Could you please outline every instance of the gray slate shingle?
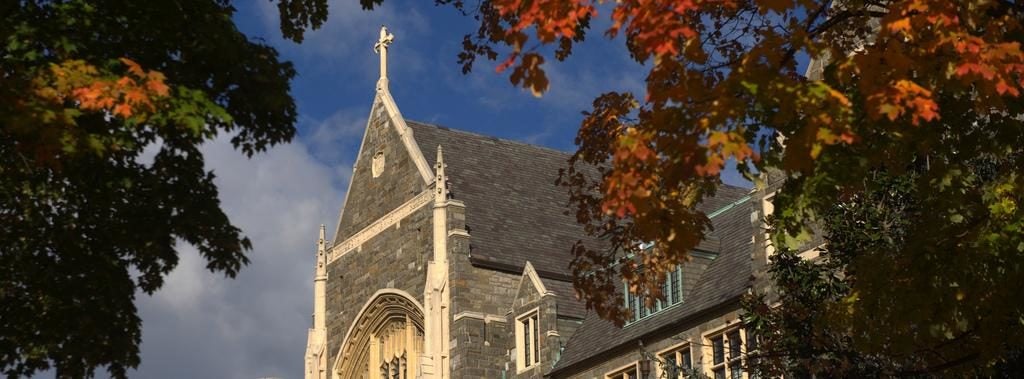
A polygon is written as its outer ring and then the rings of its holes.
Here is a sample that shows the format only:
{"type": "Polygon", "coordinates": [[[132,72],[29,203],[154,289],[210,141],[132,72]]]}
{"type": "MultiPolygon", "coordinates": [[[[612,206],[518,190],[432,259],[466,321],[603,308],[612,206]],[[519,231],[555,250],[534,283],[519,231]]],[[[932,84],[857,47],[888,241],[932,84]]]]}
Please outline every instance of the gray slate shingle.
{"type": "Polygon", "coordinates": [[[583,304],[577,300],[569,276],[570,249],[577,240],[596,243],[587,238],[573,216],[566,213],[567,191],[555,184],[559,170],[568,166],[569,153],[541,147],[407,120],[415,140],[431,166],[435,163],[437,145],[443,146],[453,197],[466,203],[466,222],[471,234],[471,253],[475,263],[503,267],[512,272],[521,273],[527,261],[532,263],[548,290],[555,292],[560,315],[586,319],[569,342],[553,372],[563,370],[603,352],[620,347],[638,338],[726,302],[734,300],[746,290],[750,276],[751,240],[753,229],[750,219],[751,205],[750,201],[732,204],[750,194],[750,189],[721,185],[714,197],[706,199],[700,206],[703,211],[710,212],[732,205],[730,209],[713,218],[714,231],[697,248],[719,254],[702,275],[689,298],[682,304],[621,329],[587,312],[583,304]]]}
{"type": "MultiPolygon", "coordinates": [[[[704,311],[734,301],[747,291],[751,274],[751,255],[753,246],[751,240],[754,230],[750,217],[753,204],[747,200],[712,218],[715,229],[713,233],[722,244],[718,256],[701,275],[693,292],[680,304],[622,328],[597,317],[593,312],[589,313],[583,323],[568,342],[559,361],[550,374],[564,374],[575,371],[577,364],[586,365],[587,360],[609,351],[624,348],[635,349],[639,338],[671,328],[676,324],[687,322],[704,311]]],[[[721,199],[742,194],[741,200],[748,190],[735,190],[728,193],[721,192],[715,196],[721,199]]],[[[727,206],[732,201],[722,201],[720,206],[727,206]]]]}
{"type": "Polygon", "coordinates": [[[560,169],[568,166],[569,154],[551,149],[411,121],[407,121],[414,138],[431,166],[435,164],[437,145],[443,146],[452,196],[466,204],[466,222],[470,230],[471,255],[476,262],[500,264],[521,273],[526,261],[530,260],[541,276],[566,275],[572,257],[570,252],[573,244],[584,236],[583,228],[576,223],[574,216],[564,214],[568,200],[567,190],[554,184],[560,169]]]}
{"type": "Polygon", "coordinates": [[[571,282],[545,278],[542,277],[541,280],[548,291],[555,293],[556,297],[557,313],[559,317],[568,317],[582,319],[586,316],[586,308],[584,303],[576,299],[574,287],[571,282]]]}

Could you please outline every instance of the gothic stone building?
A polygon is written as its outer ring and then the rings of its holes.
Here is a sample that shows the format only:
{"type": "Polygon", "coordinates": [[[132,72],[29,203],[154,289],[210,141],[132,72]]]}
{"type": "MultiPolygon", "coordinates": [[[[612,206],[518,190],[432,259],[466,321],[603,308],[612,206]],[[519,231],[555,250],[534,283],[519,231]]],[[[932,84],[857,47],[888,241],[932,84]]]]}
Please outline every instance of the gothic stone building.
{"type": "Polygon", "coordinates": [[[753,347],[739,321],[739,298],[751,288],[765,260],[764,236],[756,233],[766,195],[725,185],[701,206],[713,221],[714,231],[692,254],[693,259],[675,271],[665,284],[666,300],[647,310],[638,296],[626,296],[636,317],[621,328],[594,316],[575,297],[568,270],[571,245],[585,235],[572,216],[566,215],[566,192],[553,184],[560,168],[565,166],[569,154],[536,146],[405,120],[388,90],[385,59],[390,36],[383,31],[379,45],[382,72],[339,220],[330,242],[321,226],[314,282],[314,315],[305,357],[306,378],[641,378],[679,377],[688,368],[716,378],[747,378],[742,369],[744,353],[753,347]]]}

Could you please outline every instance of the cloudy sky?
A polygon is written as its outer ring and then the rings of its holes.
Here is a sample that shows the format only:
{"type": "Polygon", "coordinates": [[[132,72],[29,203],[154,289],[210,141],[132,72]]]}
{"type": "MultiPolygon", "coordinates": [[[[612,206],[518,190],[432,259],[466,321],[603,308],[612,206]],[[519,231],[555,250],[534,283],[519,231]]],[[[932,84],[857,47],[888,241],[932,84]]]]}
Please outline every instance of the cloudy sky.
{"type": "Polygon", "coordinates": [[[552,89],[540,100],[511,86],[506,75],[495,74],[492,63],[481,64],[473,73],[464,76],[456,62],[463,34],[475,31],[472,20],[458,15],[452,8],[432,6],[433,2],[389,0],[372,12],[361,11],[357,0],[331,1],[329,21],[300,45],[284,41],[280,36],[276,7],[269,1],[240,2],[236,22],[250,38],[261,38],[277,48],[284,59],[294,62],[299,73],[292,86],[300,113],[297,139],[248,160],[232,149],[224,138],[204,146],[208,167],[216,173],[223,205],[234,223],[242,228],[254,243],[250,264],[234,281],[208,272],[194,248],[183,248],[181,264],[170,275],[165,287],[152,296],[140,294],[137,301],[143,321],[142,364],[131,376],[147,378],[301,378],[306,335],[312,309],[312,277],[318,224],[335,225],[370,105],[378,72],[378,57],[371,51],[381,25],[385,23],[397,38],[389,51],[391,89],[404,117],[570,151],[581,116],[595,96],[606,90],[643,90],[643,68],[630,60],[621,42],[601,39],[602,23],[598,23],[590,41],[565,63],[548,66],[552,89]]]}

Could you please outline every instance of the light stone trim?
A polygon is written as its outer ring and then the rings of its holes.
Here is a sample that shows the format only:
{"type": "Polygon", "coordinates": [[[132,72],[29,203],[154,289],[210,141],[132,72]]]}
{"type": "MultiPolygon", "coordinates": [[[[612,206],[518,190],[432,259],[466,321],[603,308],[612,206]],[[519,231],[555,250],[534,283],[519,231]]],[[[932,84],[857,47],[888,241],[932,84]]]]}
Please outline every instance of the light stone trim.
{"type": "MultiPolygon", "coordinates": [[[[713,371],[717,365],[714,364],[712,359],[713,353],[711,339],[720,335],[725,335],[737,329],[741,334],[741,339],[745,350],[746,332],[746,328],[743,327],[743,323],[736,317],[728,317],[723,324],[705,331],[700,334],[700,355],[701,371],[706,375],[710,377],[714,376],[713,371]]],[[[728,356],[728,347],[726,347],[726,352],[727,356],[722,364],[725,366],[727,371],[732,358],[728,356]]],[[[745,362],[745,358],[741,358],[741,362],[745,362]]],[[[695,354],[694,353],[691,347],[691,354],[695,354]]]]}
{"type": "MultiPolygon", "coordinates": [[[[425,322],[424,306],[408,293],[397,289],[382,289],[377,291],[370,297],[357,314],[347,331],[333,363],[332,378],[336,379],[357,377],[353,369],[345,370],[345,368],[351,364],[350,360],[359,360],[356,355],[369,353],[354,345],[372,338],[373,329],[382,326],[377,322],[385,318],[380,315],[401,313],[407,320],[412,322],[418,329],[422,330],[425,322]]],[[[419,361],[421,357],[411,357],[419,361]]],[[[417,367],[414,372],[422,372],[417,367]]]]}
{"type": "Polygon", "coordinates": [[[507,321],[505,317],[497,315],[484,313],[480,312],[464,311],[459,313],[454,316],[453,321],[457,321],[461,319],[466,318],[481,320],[486,323],[495,322],[506,323],[507,321]]]}
{"type": "Polygon", "coordinates": [[[425,325],[425,340],[424,379],[428,378],[445,379],[450,378],[450,311],[451,299],[448,285],[449,265],[447,258],[447,216],[448,198],[447,179],[442,148],[439,144],[437,148],[436,167],[436,174],[431,175],[434,179],[433,194],[433,217],[432,221],[433,237],[433,256],[427,267],[427,275],[424,290],[424,302],[426,306],[425,325]]]}
{"type": "Polygon", "coordinates": [[[321,224],[317,243],[316,266],[314,280],[314,311],[313,315],[314,323],[307,336],[306,362],[305,379],[326,379],[327,369],[326,334],[326,286],[327,276],[325,264],[326,253],[325,242],[325,226],[321,224]]]}
{"type": "Polygon", "coordinates": [[[628,369],[633,365],[634,371],[639,371],[639,366],[640,362],[639,360],[635,360],[630,363],[620,366],[611,371],[604,376],[605,379],[610,379],[614,377],[617,377],[624,373],[628,369]]]}
{"type": "Polygon", "coordinates": [[[329,264],[362,245],[364,243],[400,221],[422,207],[432,202],[432,191],[428,190],[422,192],[397,208],[372,223],[341,243],[332,247],[328,255],[327,263],[329,264]]]}
{"type": "Polygon", "coordinates": [[[378,90],[379,97],[388,113],[391,118],[392,123],[396,128],[404,145],[408,151],[411,157],[422,177],[425,183],[430,183],[433,179],[434,175],[422,152],[413,137],[413,133],[406,123],[399,110],[395,101],[392,97],[386,86],[383,90],[378,90]]]}
{"type": "Polygon", "coordinates": [[[527,261],[518,287],[517,288],[517,294],[521,289],[523,281],[526,277],[530,279],[534,287],[541,296],[541,297],[550,296],[556,296],[556,294],[547,290],[533,266],[531,262],[527,261]]]}
{"type": "MultiPolygon", "coordinates": [[[[433,179],[434,174],[414,138],[412,130],[408,127],[386,85],[387,77],[381,77],[385,84],[384,88],[377,88],[375,98],[372,104],[358,152],[356,156],[361,157],[363,153],[368,133],[379,107],[384,107],[383,111],[387,113],[390,123],[399,135],[403,145],[417,168],[424,183],[429,184],[433,179]]],[[[346,191],[343,201],[343,205],[338,217],[338,222],[335,228],[336,232],[333,242],[337,242],[339,237],[338,233],[344,213],[345,207],[348,203],[349,191],[346,191]]],[[[349,179],[348,188],[352,188],[358,161],[353,166],[352,174],[349,179]]]]}
{"type": "Polygon", "coordinates": [[[448,237],[457,236],[466,237],[470,237],[469,233],[463,229],[455,229],[448,231],[448,237]]]}
{"type": "MultiPolygon", "coordinates": [[[[514,326],[515,333],[516,367],[516,375],[536,368],[540,366],[539,362],[525,362],[525,356],[526,352],[525,347],[525,342],[532,336],[524,334],[523,329],[520,325],[526,325],[531,334],[535,327],[534,323],[539,323],[540,319],[539,306],[523,312],[516,316],[516,322],[514,326]]],[[[541,340],[538,335],[537,341],[532,342],[531,348],[535,348],[539,352],[541,349],[540,344],[541,340]]],[[[535,328],[540,331],[539,325],[535,328]]],[[[536,358],[534,355],[531,360],[536,358]]]]}
{"type": "MultiPolygon", "coordinates": [[[[700,344],[695,344],[688,338],[682,342],[670,345],[656,352],[655,355],[659,359],[664,359],[669,354],[674,354],[678,351],[684,349],[689,349],[689,353],[691,360],[691,369],[695,368],[699,365],[702,365],[701,356],[698,356],[696,360],[694,358],[695,349],[701,349],[700,344]]],[[[663,364],[655,364],[657,378],[665,377],[668,373],[663,364]]],[[[702,351],[695,351],[699,353],[702,351]]]]}

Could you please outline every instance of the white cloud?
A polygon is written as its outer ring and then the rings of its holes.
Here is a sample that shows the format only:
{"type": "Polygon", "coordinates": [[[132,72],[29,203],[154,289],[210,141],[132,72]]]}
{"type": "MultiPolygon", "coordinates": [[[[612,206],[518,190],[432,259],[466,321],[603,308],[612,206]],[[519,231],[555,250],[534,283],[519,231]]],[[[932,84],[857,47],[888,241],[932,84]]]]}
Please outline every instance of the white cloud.
{"type": "MultiPolygon", "coordinates": [[[[356,0],[331,0],[328,4],[329,18],[318,30],[306,30],[304,41],[299,45],[290,42],[282,43],[278,10],[275,2],[269,1],[258,2],[259,17],[267,36],[273,36],[274,44],[285,51],[286,55],[293,59],[301,59],[307,62],[315,62],[318,70],[342,71],[348,75],[372,78],[378,77],[378,59],[372,51],[381,25],[386,25],[396,36],[396,44],[407,44],[412,41],[424,40],[430,29],[428,19],[415,8],[405,7],[395,1],[377,5],[373,11],[364,11],[356,0]]],[[[402,54],[402,62],[406,71],[414,72],[423,65],[417,54],[402,54]]],[[[413,44],[403,50],[411,52],[413,44]]]]}
{"type": "Polygon", "coordinates": [[[355,155],[365,129],[370,107],[370,103],[365,107],[358,107],[338,110],[323,120],[318,120],[310,118],[303,118],[300,122],[300,130],[308,131],[308,137],[304,139],[308,141],[311,152],[319,160],[329,162],[337,162],[343,159],[351,160],[355,155]]]}
{"type": "Polygon", "coordinates": [[[143,322],[142,364],[132,376],[158,378],[169,377],[251,378],[268,376],[299,377],[302,371],[302,354],[312,309],[312,276],[318,224],[333,222],[344,194],[338,183],[347,183],[349,178],[336,178],[337,171],[315,158],[309,146],[301,141],[276,147],[249,160],[232,148],[226,136],[203,146],[208,168],[215,172],[223,207],[233,221],[252,240],[254,247],[248,255],[252,262],[233,280],[206,271],[204,260],[190,247],[181,248],[181,263],[167,278],[165,286],[152,296],[140,295],[137,302],[143,322]]]}

